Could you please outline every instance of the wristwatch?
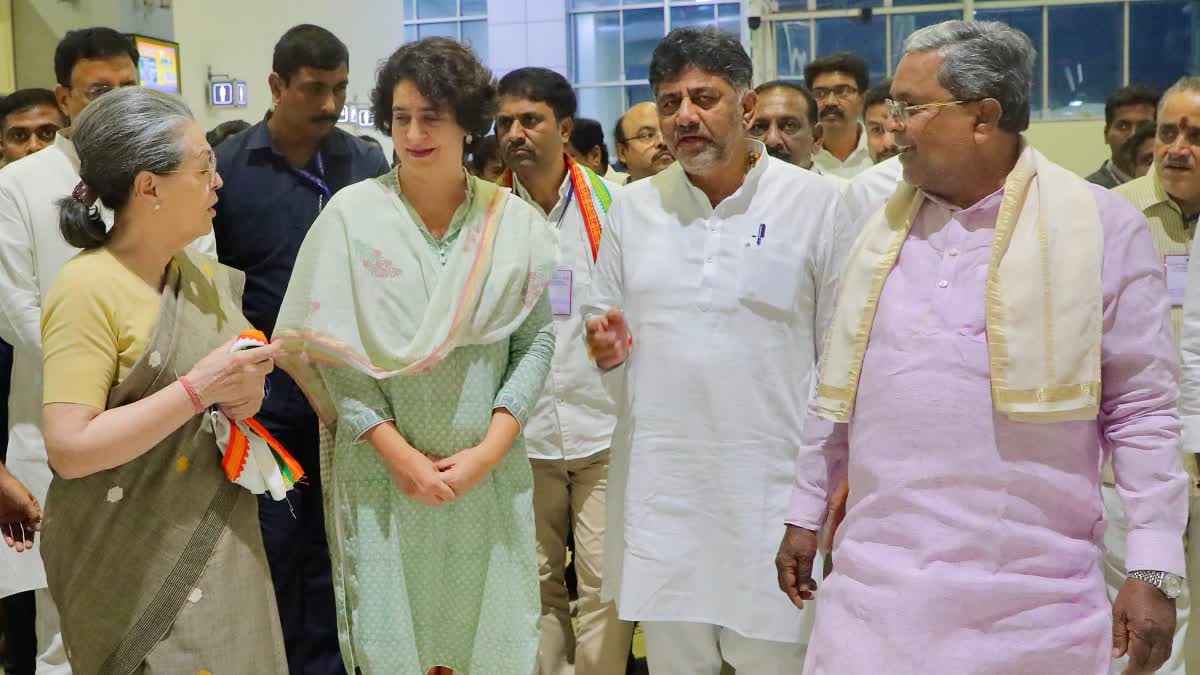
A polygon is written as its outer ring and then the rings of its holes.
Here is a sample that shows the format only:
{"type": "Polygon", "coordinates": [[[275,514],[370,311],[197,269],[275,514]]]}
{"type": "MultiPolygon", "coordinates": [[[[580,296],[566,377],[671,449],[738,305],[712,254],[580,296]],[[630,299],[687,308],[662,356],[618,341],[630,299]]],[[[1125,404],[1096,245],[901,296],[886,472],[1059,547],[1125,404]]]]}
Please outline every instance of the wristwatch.
{"type": "Polygon", "coordinates": [[[1127,576],[1153,585],[1166,595],[1168,599],[1175,600],[1183,592],[1183,578],[1177,575],[1156,570],[1138,570],[1129,572],[1127,576]]]}

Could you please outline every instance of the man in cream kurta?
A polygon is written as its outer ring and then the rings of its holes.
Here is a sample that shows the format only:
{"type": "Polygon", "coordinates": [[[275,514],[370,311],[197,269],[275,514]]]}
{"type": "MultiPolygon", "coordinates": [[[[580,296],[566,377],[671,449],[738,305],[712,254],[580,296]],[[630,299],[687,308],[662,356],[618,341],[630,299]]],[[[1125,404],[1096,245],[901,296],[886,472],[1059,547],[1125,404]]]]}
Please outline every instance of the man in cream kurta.
{"type": "Polygon", "coordinates": [[[843,191],[844,200],[852,221],[857,224],[861,219],[871,215],[882,206],[895,191],[903,179],[903,169],[899,157],[897,156],[885,160],[864,171],[853,178],[843,191]]]}
{"type": "Polygon", "coordinates": [[[821,346],[822,328],[832,306],[839,260],[849,241],[844,237],[846,218],[837,190],[821,177],[767,155],[763,143],[744,138],[753,116],[756,95],[749,88],[751,62],[734,38],[709,30],[677,29],[656,48],[651,70],[664,137],[679,161],[652,178],[628,185],[615,195],[587,308],[589,342],[619,407],[611,470],[609,533],[604,588],[616,601],[622,619],[642,621],[651,673],[718,674],[724,661],[740,672],[769,675],[799,672],[813,616],[777,597],[772,562],[781,532],[772,520],[784,517],[803,416],[821,346]]]}
{"type": "Polygon", "coordinates": [[[616,410],[584,348],[582,315],[577,311],[591,284],[600,241],[609,228],[608,206],[616,187],[565,154],[564,137],[569,137],[576,109],[576,97],[568,81],[561,74],[544,68],[523,68],[508,73],[499,83],[500,107],[496,126],[502,157],[509,168],[500,180],[559,230],[561,261],[548,289],[556,334],[555,354],[542,393],[524,430],[534,478],[534,503],[542,610],[540,621],[539,675],[606,675],[623,672],[629,653],[633,625],[620,620],[612,603],[601,599],[609,456],[616,410]],[[576,621],[573,626],[566,576],[568,538],[573,534],[578,598],[576,621]]]}
{"type": "MultiPolygon", "coordinates": [[[[1195,255],[1195,232],[1200,209],[1200,144],[1196,143],[1195,121],[1200,119],[1200,77],[1190,76],[1181,79],[1162,96],[1157,112],[1157,131],[1154,146],[1154,164],[1147,175],[1118,186],[1112,191],[1128,199],[1146,215],[1165,266],[1172,306],[1171,313],[1182,362],[1180,413],[1183,423],[1184,466],[1192,472],[1188,544],[1189,588],[1192,604],[1198,596],[1197,576],[1200,572],[1200,493],[1196,477],[1196,452],[1200,450],[1200,427],[1197,422],[1200,411],[1200,266],[1188,264],[1195,255]]],[[[1164,672],[1200,671],[1200,627],[1189,617],[1183,616],[1187,621],[1186,636],[1176,635],[1176,650],[1185,653],[1186,663],[1174,653],[1164,672]]],[[[1114,557],[1118,563],[1125,551],[1116,548],[1114,557]]]]}

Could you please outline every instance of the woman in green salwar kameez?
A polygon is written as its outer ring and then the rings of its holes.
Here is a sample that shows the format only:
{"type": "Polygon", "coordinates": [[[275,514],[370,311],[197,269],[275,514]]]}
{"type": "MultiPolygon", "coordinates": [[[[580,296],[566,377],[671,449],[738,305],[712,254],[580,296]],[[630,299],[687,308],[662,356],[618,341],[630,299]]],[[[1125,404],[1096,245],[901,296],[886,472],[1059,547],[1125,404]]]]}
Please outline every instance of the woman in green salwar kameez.
{"type": "Polygon", "coordinates": [[[462,163],[465,139],[486,133],[495,109],[493,79],[466,46],[437,37],[403,46],[382,67],[373,97],[378,128],[392,136],[400,163],[395,172],[339,191],[314,224],[301,249],[273,339],[285,351],[280,360],[308,395],[328,431],[322,450],[327,518],[344,659],[349,673],[419,675],[445,668],[472,675],[532,675],[538,644],[539,596],[532,507],[532,478],[520,430],[547,376],[554,343],[545,287],[557,262],[557,231],[508,190],[466,175],[462,163]]]}

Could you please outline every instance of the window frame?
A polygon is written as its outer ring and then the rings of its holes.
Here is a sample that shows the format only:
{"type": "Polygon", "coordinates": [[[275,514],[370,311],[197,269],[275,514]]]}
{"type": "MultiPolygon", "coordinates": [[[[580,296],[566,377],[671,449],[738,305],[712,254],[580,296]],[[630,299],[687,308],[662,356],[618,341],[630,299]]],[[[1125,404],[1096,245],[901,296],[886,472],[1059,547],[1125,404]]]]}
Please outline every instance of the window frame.
{"type": "Polygon", "coordinates": [[[601,7],[573,8],[571,0],[561,0],[567,4],[565,28],[567,35],[567,70],[571,84],[577,94],[586,89],[618,89],[621,93],[621,110],[630,108],[629,88],[639,86],[649,86],[649,79],[626,79],[625,44],[625,12],[631,10],[661,9],[663,14],[663,36],[671,30],[671,9],[675,7],[692,7],[707,6],[713,8],[713,28],[719,25],[721,6],[738,6],[739,27],[739,39],[750,54],[750,45],[742,17],[746,16],[748,0],[623,0],[614,0],[614,5],[601,7]],[[618,16],[619,66],[620,79],[582,83],[576,80],[577,38],[575,28],[575,16],[585,14],[596,14],[616,12],[618,16]]]}
{"type": "MultiPolygon", "coordinates": [[[[455,40],[465,44],[463,40],[463,23],[482,21],[486,32],[488,13],[487,0],[484,0],[485,8],[482,14],[463,15],[463,0],[455,0],[455,16],[420,19],[416,18],[409,18],[409,11],[411,7],[413,16],[417,16],[416,5],[423,0],[404,0],[405,8],[405,18],[403,23],[404,37],[404,42],[408,43],[419,39],[418,35],[421,26],[440,24],[455,24],[455,40]]],[[[476,51],[477,55],[486,64],[488,60],[488,54],[476,51]]]]}
{"type": "MultiPolygon", "coordinates": [[[[962,18],[973,17],[977,11],[1017,9],[1041,9],[1041,41],[1035,45],[1040,55],[1040,109],[1032,109],[1032,119],[1040,121],[1059,121],[1103,119],[1103,114],[1086,113],[1076,116],[1063,115],[1051,105],[1050,58],[1053,46],[1050,31],[1050,9],[1061,7],[1080,7],[1104,5],[1119,5],[1122,9],[1120,48],[1121,52],[1121,71],[1118,86],[1130,85],[1130,7],[1144,0],[963,0],[959,2],[942,2],[926,4],[894,4],[892,0],[880,0],[881,6],[870,7],[872,20],[884,19],[885,24],[887,77],[894,75],[892,16],[939,12],[961,12],[962,18]]],[[[770,56],[762,61],[767,67],[764,76],[777,77],[778,64],[775,40],[776,25],[781,22],[808,21],[809,42],[813,58],[823,55],[817,37],[817,24],[822,20],[837,18],[857,18],[862,16],[863,8],[833,9],[818,9],[819,0],[807,0],[808,9],[769,13],[763,16],[763,26],[755,33],[763,38],[755,40],[755,49],[765,49],[770,56]]]]}

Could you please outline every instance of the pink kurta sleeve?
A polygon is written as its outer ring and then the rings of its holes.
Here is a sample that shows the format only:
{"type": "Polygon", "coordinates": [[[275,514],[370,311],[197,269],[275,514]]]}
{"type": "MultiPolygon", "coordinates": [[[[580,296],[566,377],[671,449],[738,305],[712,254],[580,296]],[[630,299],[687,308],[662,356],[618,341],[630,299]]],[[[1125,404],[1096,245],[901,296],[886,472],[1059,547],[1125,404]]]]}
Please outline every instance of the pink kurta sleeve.
{"type": "Polygon", "coordinates": [[[1102,391],[1100,429],[1105,452],[1111,454],[1116,484],[1128,524],[1126,570],[1152,569],[1185,575],[1183,538],[1188,516],[1188,478],[1180,459],[1180,423],[1177,410],[1179,374],[1178,356],[1174,347],[1162,261],[1157,252],[1145,217],[1124,199],[1098,188],[1094,191],[1105,228],[1103,277],[1104,315],[1102,346],[1102,391]]]}
{"type": "Polygon", "coordinates": [[[845,477],[848,458],[848,425],[835,423],[818,416],[810,402],[810,409],[805,423],[800,450],[797,457],[795,479],[786,523],[814,531],[820,529],[827,515],[829,494],[841,479],[845,477]]]}

